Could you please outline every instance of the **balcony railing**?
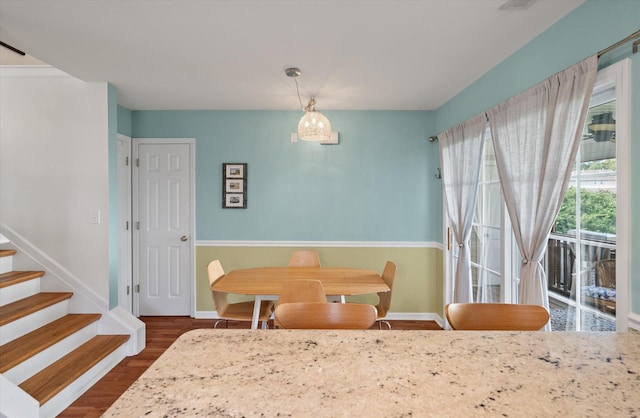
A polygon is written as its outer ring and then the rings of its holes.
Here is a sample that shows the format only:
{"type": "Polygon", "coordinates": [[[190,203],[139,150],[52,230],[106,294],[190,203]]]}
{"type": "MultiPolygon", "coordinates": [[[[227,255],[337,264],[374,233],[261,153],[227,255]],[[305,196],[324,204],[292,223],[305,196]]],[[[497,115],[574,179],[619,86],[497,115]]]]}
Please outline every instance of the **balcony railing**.
{"type": "Polygon", "coordinates": [[[547,275],[549,292],[575,300],[578,274],[580,283],[580,303],[590,306],[611,314],[615,314],[615,236],[594,233],[589,231],[582,231],[579,251],[576,245],[575,233],[570,235],[551,234],[548,243],[547,252],[545,258],[545,268],[547,275]],[[580,262],[576,261],[579,252],[580,262]]]}

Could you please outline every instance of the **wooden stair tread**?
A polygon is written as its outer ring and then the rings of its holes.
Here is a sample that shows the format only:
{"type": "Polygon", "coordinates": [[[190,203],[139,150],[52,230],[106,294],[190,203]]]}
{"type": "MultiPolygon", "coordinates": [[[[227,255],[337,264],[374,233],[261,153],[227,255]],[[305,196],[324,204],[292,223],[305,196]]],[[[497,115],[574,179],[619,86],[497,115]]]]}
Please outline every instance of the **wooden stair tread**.
{"type": "Polygon", "coordinates": [[[69,292],[53,293],[43,292],[0,307],[0,326],[4,325],[38,311],[61,301],[71,298],[73,293],[69,292]]]}
{"type": "Polygon", "coordinates": [[[25,381],[19,385],[22,389],[28,393],[42,405],[52,398],[79,377],[123,344],[129,339],[129,335],[98,335],[87,342],[78,348],[25,381]]]}
{"type": "Polygon", "coordinates": [[[0,274],[0,288],[3,288],[36,278],[41,277],[46,273],[43,271],[13,271],[9,272],[0,274]]]}
{"type": "Polygon", "coordinates": [[[101,314],[69,314],[61,318],[31,332],[4,345],[0,346],[0,373],[4,373],[24,361],[69,336],[100,318],[101,314]]]}
{"type": "Polygon", "coordinates": [[[0,258],[5,257],[11,256],[15,255],[17,251],[13,249],[4,249],[0,250],[0,258]]]}

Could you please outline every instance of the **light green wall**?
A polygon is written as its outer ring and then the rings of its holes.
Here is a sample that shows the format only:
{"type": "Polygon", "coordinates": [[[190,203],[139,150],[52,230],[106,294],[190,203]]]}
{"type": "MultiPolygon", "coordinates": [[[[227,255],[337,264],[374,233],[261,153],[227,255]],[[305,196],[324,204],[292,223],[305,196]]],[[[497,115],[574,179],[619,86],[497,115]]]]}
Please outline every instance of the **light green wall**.
{"type": "Polygon", "coordinates": [[[120,134],[130,137],[132,136],[132,111],[122,106],[118,105],[117,110],[117,129],[120,134]]]}
{"type": "Polygon", "coordinates": [[[499,64],[438,109],[435,116],[436,134],[481,113],[515,95],[542,81],[550,76],[611,45],[640,29],[640,0],[587,0],[586,2],[499,64]]]}
{"type": "MultiPolygon", "coordinates": [[[[391,312],[404,313],[436,313],[441,315],[443,310],[442,285],[442,251],[438,248],[384,247],[304,247],[318,252],[323,266],[350,267],[376,270],[381,273],[387,260],[393,261],[397,267],[391,307],[391,312]]],[[[224,247],[198,245],[196,249],[196,311],[210,311],[214,310],[209,288],[207,273],[207,265],[212,260],[219,259],[226,271],[243,268],[270,266],[286,266],[292,251],[300,248],[292,247],[234,246],[224,247]]],[[[351,297],[347,300],[371,303],[377,303],[377,296],[351,297]]]]}
{"type": "Polygon", "coordinates": [[[133,136],[138,138],[171,137],[195,138],[196,162],[196,236],[198,240],[321,241],[392,241],[421,242],[440,241],[442,220],[441,182],[434,177],[439,161],[438,146],[427,141],[427,133],[433,130],[433,113],[426,111],[329,111],[325,112],[340,135],[340,144],[324,145],[302,141],[290,143],[290,134],[295,130],[302,112],[290,111],[132,111],[133,136]],[[224,162],[248,163],[247,209],[223,209],[221,204],[222,188],[222,166],[224,162]]]}

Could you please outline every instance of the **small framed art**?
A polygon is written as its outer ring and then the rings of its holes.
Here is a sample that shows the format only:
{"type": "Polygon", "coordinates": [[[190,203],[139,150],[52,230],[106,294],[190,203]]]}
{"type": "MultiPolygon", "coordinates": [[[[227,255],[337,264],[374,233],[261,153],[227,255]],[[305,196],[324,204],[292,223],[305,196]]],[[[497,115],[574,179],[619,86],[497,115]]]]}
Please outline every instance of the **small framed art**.
{"type": "Polygon", "coordinates": [[[223,173],[225,178],[230,178],[245,179],[246,177],[245,173],[247,164],[245,163],[223,163],[223,173]]]}
{"type": "Polygon", "coordinates": [[[247,188],[247,163],[223,163],[222,206],[224,208],[246,208],[247,202],[246,192],[247,188]]]}

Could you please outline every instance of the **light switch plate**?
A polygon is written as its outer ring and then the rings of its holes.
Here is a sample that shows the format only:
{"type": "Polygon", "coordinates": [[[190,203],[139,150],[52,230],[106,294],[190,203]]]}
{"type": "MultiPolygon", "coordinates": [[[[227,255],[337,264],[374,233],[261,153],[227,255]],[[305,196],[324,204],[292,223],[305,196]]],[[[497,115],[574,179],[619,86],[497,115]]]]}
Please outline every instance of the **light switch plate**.
{"type": "Polygon", "coordinates": [[[100,220],[101,214],[101,213],[99,209],[91,209],[89,219],[89,223],[92,224],[100,224],[101,218],[100,220]]]}

